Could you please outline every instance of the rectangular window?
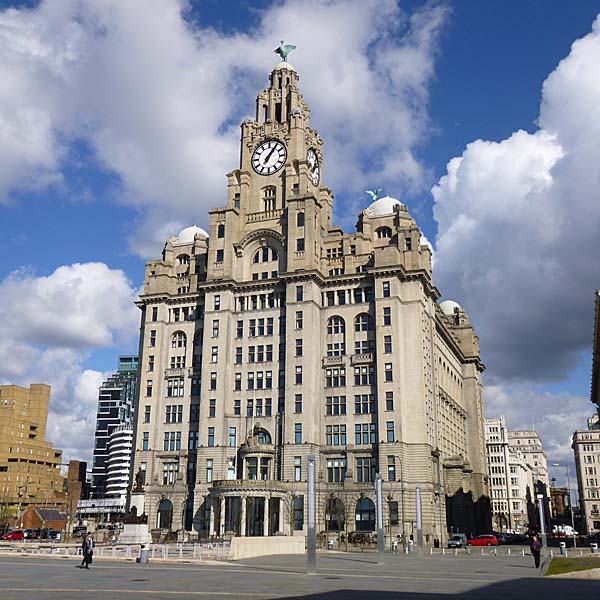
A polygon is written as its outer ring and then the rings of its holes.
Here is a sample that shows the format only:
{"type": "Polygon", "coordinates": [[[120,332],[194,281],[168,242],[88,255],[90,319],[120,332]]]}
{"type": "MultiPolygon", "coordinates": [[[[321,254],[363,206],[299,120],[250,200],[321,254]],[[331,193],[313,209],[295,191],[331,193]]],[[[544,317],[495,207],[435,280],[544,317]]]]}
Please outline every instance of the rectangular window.
{"type": "Polygon", "coordinates": [[[393,456],[388,456],[388,481],[394,481],[396,480],[396,476],[395,457],[393,456]]]}
{"type": "Polygon", "coordinates": [[[346,415],[346,396],[328,396],[326,399],[326,414],[334,416],[337,415],[346,415]]]}
{"type": "Polygon", "coordinates": [[[355,424],[355,444],[357,445],[376,444],[376,423],[364,423],[362,424],[355,424]]]}
{"type": "Polygon", "coordinates": [[[210,448],[214,446],[215,427],[209,427],[208,430],[208,435],[207,444],[210,448]]]}
{"type": "Polygon", "coordinates": [[[394,423],[393,421],[389,421],[387,422],[386,423],[386,441],[389,442],[394,442],[395,440],[395,432],[394,423]]]}
{"type": "Polygon", "coordinates": [[[249,346],[248,351],[248,362],[251,363],[255,363],[256,361],[256,347],[254,346],[249,346]]]}
{"type": "Polygon", "coordinates": [[[216,417],[216,399],[209,399],[209,417],[212,418],[216,417]]]}
{"type": "Polygon", "coordinates": [[[241,415],[241,400],[237,399],[235,400],[234,401],[234,415],[238,416],[241,415]]]}
{"type": "Polygon", "coordinates": [[[326,369],[326,387],[346,387],[346,372],[345,368],[332,368],[330,369],[326,369]]]}
{"type": "Polygon", "coordinates": [[[390,525],[394,526],[399,524],[399,518],[398,501],[389,501],[389,513],[390,525]]]}
{"type": "Polygon", "coordinates": [[[294,481],[298,482],[302,480],[302,476],[301,457],[294,457],[294,481]]]}
{"type": "Polygon", "coordinates": [[[212,348],[211,346],[211,363],[214,364],[218,363],[218,348],[217,346],[213,346],[212,348]]]}
{"type": "Polygon", "coordinates": [[[209,483],[213,481],[213,459],[207,459],[206,464],[206,482],[209,483]]]}
{"type": "Polygon", "coordinates": [[[392,336],[388,335],[384,336],[384,353],[392,353],[392,336]]]}
{"type": "Polygon", "coordinates": [[[295,444],[301,444],[302,442],[302,424],[300,423],[296,423],[294,428],[295,436],[295,444]]]}
{"type": "Polygon", "coordinates": [[[177,475],[179,468],[179,464],[174,462],[169,462],[167,463],[163,463],[163,485],[174,485],[176,482],[177,475]]]}
{"type": "Polygon", "coordinates": [[[265,374],[265,388],[268,389],[272,389],[272,371],[266,371],[265,374]]]}
{"type": "Polygon", "coordinates": [[[189,419],[191,423],[198,423],[199,421],[200,410],[200,406],[198,403],[194,403],[190,405],[190,414],[189,419]]]}
{"type": "Polygon", "coordinates": [[[242,373],[235,373],[234,386],[234,391],[241,391],[242,387],[242,373]]]}
{"type": "Polygon", "coordinates": [[[370,414],[376,412],[376,407],[375,398],[374,394],[364,394],[360,395],[355,395],[355,414],[370,414]]]}
{"type": "Polygon", "coordinates": [[[151,406],[145,406],[144,417],[144,423],[150,423],[151,415],[151,406]]]}
{"type": "Polygon", "coordinates": [[[300,337],[295,340],[295,356],[298,357],[302,357],[303,355],[303,341],[300,337]]]}
{"type": "Polygon", "coordinates": [[[152,307],[152,314],[151,321],[156,322],[158,319],[158,307],[152,307]]]}
{"type": "Polygon", "coordinates": [[[215,311],[219,311],[221,308],[221,296],[218,294],[217,293],[214,297],[214,309],[215,311]]]}
{"type": "Polygon", "coordinates": [[[257,398],[255,401],[255,412],[256,416],[262,416],[263,414],[263,402],[261,398],[257,398]]]}
{"type": "Polygon", "coordinates": [[[146,395],[147,397],[151,397],[152,396],[153,382],[152,380],[147,380],[146,389],[146,395]]]}
{"type": "Polygon", "coordinates": [[[375,477],[375,461],[370,457],[359,457],[356,459],[357,469],[357,482],[370,482],[374,481],[375,477]]]}
{"type": "Polygon", "coordinates": [[[224,259],[224,250],[222,249],[217,249],[216,254],[216,262],[218,263],[222,263],[224,259]]]}
{"type": "Polygon", "coordinates": [[[295,327],[298,331],[299,330],[303,329],[303,311],[296,311],[296,314],[295,327]]]}
{"type": "Polygon", "coordinates": [[[155,347],[156,345],[156,334],[157,334],[156,330],[150,330],[149,339],[149,346],[151,347],[155,347]]]}
{"type": "Polygon", "coordinates": [[[326,445],[331,446],[345,446],[347,443],[346,428],[346,424],[340,425],[330,425],[326,426],[326,445]]]}
{"type": "Polygon", "coordinates": [[[272,362],[273,358],[273,345],[271,344],[267,344],[265,348],[266,348],[266,362],[272,362]]]}
{"type": "Polygon", "coordinates": [[[346,467],[347,463],[345,458],[328,458],[327,461],[327,478],[328,482],[333,483],[341,483],[345,481],[346,471],[346,467]]]}
{"type": "Polygon", "coordinates": [[[392,382],[393,380],[393,376],[392,363],[385,363],[384,367],[385,371],[385,381],[388,382],[392,382]]]}
{"type": "Polygon", "coordinates": [[[217,373],[215,372],[211,372],[210,375],[210,390],[216,390],[217,388],[217,373]]]}
{"type": "Polygon", "coordinates": [[[143,432],[143,438],[142,449],[146,451],[149,450],[149,432],[143,432]]]}
{"type": "Polygon", "coordinates": [[[304,238],[298,238],[297,241],[297,251],[300,252],[304,251],[305,247],[305,242],[304,238]]]}
{"type": "Polygon", "coordinates": [[[188,438],[188,450],[196,450],[198,447],[198,431],[189,431],[188,438]]]}
{"type": "Polygon", "coordinates": [[[269,317],[268,319],[267,317],[267,322],[266,335],[273,335],[274,329],[274,319],[273,317],[269,317]]]}
{"type": "Polygon", "coordinates": [[[236,337],[238,338],[242,338],[243,336],[243,320],[238,320],[236,326],[236,337]]]}
{"type": "Polygon", "coordinates": [[[271,416],[272,414],[272,400],[271,398],[267,398],[266,400],[265,398],[265,416],[271,416]]]}
{"type": "Polygon", "coordinates": [[[254,374],[253,372],[249,372],[247,375],[247,389],[250,390],[254,390],[254,374]]]}
{"type": "Polygon", "coordinates": [[[303,286],[301,285],[297,286],[296,287],[296,301],[300,302],[303,301],[303,286]]]}
{"type": "Polygon", "coordinates": [[[252,399],[248,399],[247,402],[247,411],[246,415],[251,418],[254,414],[254,400],[252,399]]]}
{"type": "Polygon", "coordinates": [[[257,372],[256,373],[256,389],[264,389],[264,376],[263,378],[264,373],[261,371],[257,372]]]}
{"type": "Polygon", "coordinates": [[[295,394],[295,407],[294,412],[297,413],[302,413],[302,394],[295,394]]]}
{"type": "Polygon", "coordinates": [[[370,366],[364,366],[360,367],[355,367],[355,386],[366,385],[370,385],[374,384],[374,367],[370,366]]]}
{"type": "Polygon", "coordinates": [[[394,410],[394,406],[393,391],[388,391],[385,393],[386,409],[388,411],[392,411],[394,410]]]}
{"type": "Polygon", "coordinates": [[[384,281],[382,285],[383,295],[383,297],[390,297],[390,282],[388,281],[384,281]]]}
{"type": "Polygon", "coordinates": [[[236,347],[235,362],[235,364],[242,364],[243,360],[243,348],[241,347],[236,347]]]}
{"type": "Polygon", "coordinates": [[[236,447],[237,445],[236,427],[229,427],[229,438],[228,443],[229,441],[229,447],[236,447]]]}
{"type": "Polygon", "coordinates": [[[149,372],[153,372],[154,370],[154,365],[155,359],[154,355],[149,355],[148,358],[148,370],[149,372]]]}
{"type": "Polygon", "coordinates": [[[293,496],[294,502],[294,531],[303,530],[304,524],[304,495],[293,496]]]}
{"type": "Polygon", "coordinates": [[[296,366],[295,371],[295,381],[296,385],[298,385],[302,384],[303,377],[302,370],[302,366],[296,366]]]}
{"type": "Polygon", "coordinates": [[[391,324],[391,307],[384,307],[383,310],[383,325],[386,326],[390,326],[391,324]]]}
{"type": "Polygon", "coordinates": [[[167,397],[183,397],[184,393],[184,378],[172,378],[167,380],[167,397]]]}

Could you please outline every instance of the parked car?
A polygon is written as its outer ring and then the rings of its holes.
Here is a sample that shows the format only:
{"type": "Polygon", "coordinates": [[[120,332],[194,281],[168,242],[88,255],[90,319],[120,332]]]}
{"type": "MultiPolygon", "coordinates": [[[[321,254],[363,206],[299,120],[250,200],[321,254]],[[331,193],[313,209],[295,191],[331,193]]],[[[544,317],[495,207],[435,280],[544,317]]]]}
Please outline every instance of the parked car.
{"type": "Polygon", "coordinates": [[[448,542],[448,548],[465,548],[467,545],[467,536],[463,533],[456,534],[452,534],[448,542]]]}
{"type": "Polygon", "coordinates": [[[4,535],[2,538],[4,540],[23,540],[25,537],[25,532],[22,530],[12,530],[4,535]]]}
{"type": "Polygon", "coordinates": [[[38,528],[29,528],[24,530],[24,534],[26,539],[39,539],[40,535],[40,529],[38,528]]]}
{"type": "Polygon", "coordinates": [[[487,534],[485,535],[480,535],[472,539],[467,542],[469,546],[497,546],[499,543],[497,538],[495,535],[487,534]]]}

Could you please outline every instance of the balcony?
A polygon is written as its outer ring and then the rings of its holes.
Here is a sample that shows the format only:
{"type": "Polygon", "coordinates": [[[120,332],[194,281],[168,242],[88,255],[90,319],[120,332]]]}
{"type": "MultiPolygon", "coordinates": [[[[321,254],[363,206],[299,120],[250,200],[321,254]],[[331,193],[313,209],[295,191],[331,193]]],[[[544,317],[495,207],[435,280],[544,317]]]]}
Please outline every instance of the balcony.
{"type": "Polygon", "coordinates": [[[283,214],[283,209],[275,209],[271,210],[251,213],[247,214],[246,219],[246,223],[252,223],[265,221],[272,220],[276,220],[281,218],[283,214]]]}
{"type": "Polygon", "coordinates": [[[231,492],[243,492],[270,491],[275,491],[284,492],[289,491],[291,485],[286,482],[273,480],[246,480],[237,479],[235,480],[218,480],[212,482],[212,488],[216,493],[231,492]]]}
{"type": "Polygon", "coordinates": [[[187,374],[187,369],[183,368],[167,368],[169,369],[165,369],[165,378],[170,378],[183,377],[187,374]]]}
{"type": "Polygon", "coordinates": [[[341,366],[345,365],[346,360],[344,356],[328,356],[323,358],[323,362],[322,360],[323,367],[341,366]]]}
{"type": "Polygon", "coordinates": [[[374,362],[374,353],[369,352],[365,353],[355,354],[351,356],[351,365],[366,364],[374,362]]]}

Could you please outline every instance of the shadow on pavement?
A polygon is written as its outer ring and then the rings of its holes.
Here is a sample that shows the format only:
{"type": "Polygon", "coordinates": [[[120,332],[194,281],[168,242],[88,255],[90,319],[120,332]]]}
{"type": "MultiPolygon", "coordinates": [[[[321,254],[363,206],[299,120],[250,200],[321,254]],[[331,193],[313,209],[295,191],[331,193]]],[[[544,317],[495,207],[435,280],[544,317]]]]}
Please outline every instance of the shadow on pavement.
{"type": "Polygon", "coordinates": [[[451,599],[470,600],[581,600],[591,600],[598,597],[600,590],[600,581],[558,579],[528,578],[500,582],[497,582],[458,594],[448,594],[369,590],[358,590],[344,589],[302,596],[282,596],[280,600],[447,600],[451,599]]]}

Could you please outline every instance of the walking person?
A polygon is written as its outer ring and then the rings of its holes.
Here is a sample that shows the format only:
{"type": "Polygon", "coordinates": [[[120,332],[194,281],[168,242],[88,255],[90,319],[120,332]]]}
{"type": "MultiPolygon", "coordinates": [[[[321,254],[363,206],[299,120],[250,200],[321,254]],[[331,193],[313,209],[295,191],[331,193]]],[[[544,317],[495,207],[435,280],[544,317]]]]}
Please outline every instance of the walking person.
{"type": "Polygon", "coordinates": [[[530,545],[530,549],[532,554],[534,558],[535,568],[540,568],[540,561],[541,551],[542,545],[537,534],[535,534],[532,538],[530,545]]]}
{"type": "Polygon", "coordinates": [[[88,569],[90,564],[92,563],[93,551],[94,544],[93,537],[91,531],[82,539],[82,562],[80,568],[88,569]]]}

